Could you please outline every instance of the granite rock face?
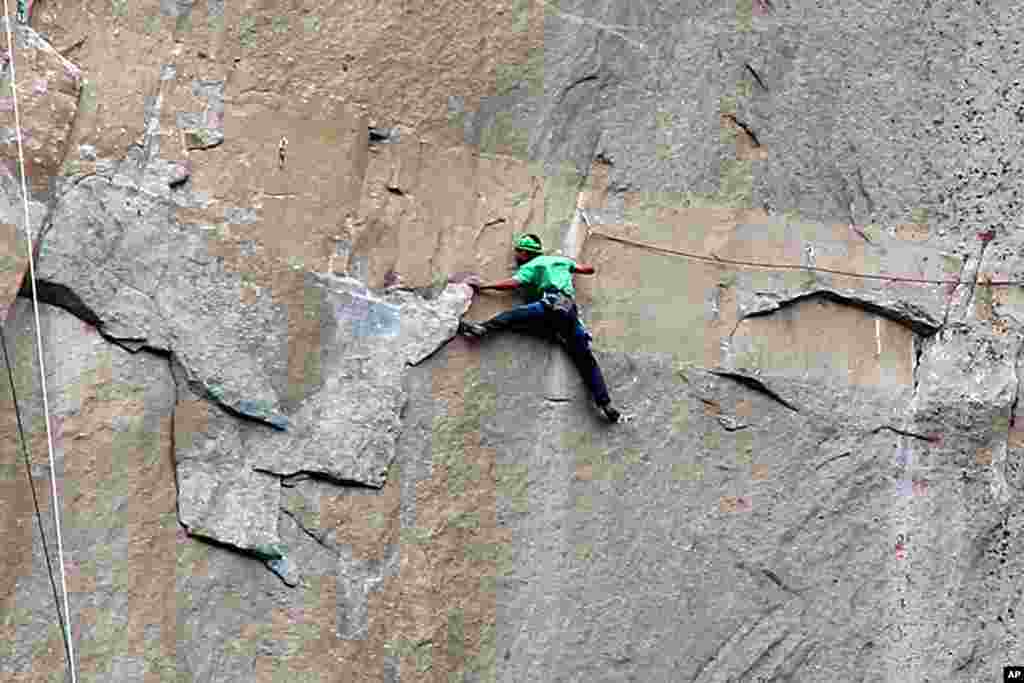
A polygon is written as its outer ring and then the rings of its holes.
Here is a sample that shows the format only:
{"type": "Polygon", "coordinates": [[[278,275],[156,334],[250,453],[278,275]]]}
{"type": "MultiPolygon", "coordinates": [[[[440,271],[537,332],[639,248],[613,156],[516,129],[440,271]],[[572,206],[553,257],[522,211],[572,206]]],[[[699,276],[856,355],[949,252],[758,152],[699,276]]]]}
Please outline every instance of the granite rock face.
{"type": "Polygon", "coordinates": [[[181,520],[193,533],[260,554],[277,543],[279,476],[308,472],[380,487],[393,456],[405,396],[402,386],[404,368],[421,362],[454,335],[460,315],[469,307],[470,288],[452,283],[429,302],[417,293],[395,289],[378,298],[356,279],[310,274],[304,300],[320,316],[315,343],[320,381],[287,414],[279,396],[288,389],[274,371],[287,366],[288,340],[287,308],[264,296],[240,310],[238,304],[241,275],[226,271],[208,254],[203,234],[175,223],[172,203],[119,176],[119,182],[87,177],[66,193],[53,214],[53,235],[48,241],[38,275],[61,302],[86,314],[110,340],[174,355],[181,394],[181,436],[176,443],[181,520]],[[237,417],[256,418],[256,423],[241,422],[237,417]]]}
{"type": "MultiPolygon", "coordinates": [[[[646,2],[523,2],[310,6],[301,13],[213,1],[91,6],[54,0],[34,9],[31,30],[82,69],[78,109],[55,99],[55,121],[74,120],[51,150],[72,150],[32,170],[47,367],[62,437],[60,470],[83,672],[102,680],[491,681],[998,681],[1003,665],[1023,662],[1024,417],[1019,399],[1024,313],[1021,243],[1019,136],[1022,10],[976,3],[646,2]],[[579,377],[549,393],[550,343],[512,332],[473,343],[453,335],[460,315],[481,321],[517,300],[453,284],[472,271],[491,281],[511,276],[513,232],[537,232],[548,250],[575,253],[598,272],[575,278],[578,302],[615,404],[632,419],[611,427],[599,418],[579,377]]],[[[7,399],[0,522],[16,547],[1,566],[0,672],[44,681],[62,669],[40,545],[17,456],[12,402],[7,399]]],[[[23,286],[6,329],[30,423],[33,472],[47,478],[28,291],[23,286]]],[[[4,222],[22,221],[17,186],[4,185],[4,222]]],[[[44,46],[36,63],[59,63],[44,46]]]]}
{"type": "Polygon", "coordinates": [[[42,242],[40,238],[48,212],[45,203],[33,200],[28,201],[30,227],[26,236],[25,221],[25,212],[19,179],[12,177],[0,177],[0,315],[5,319],[13,315],[18,294],[25,287],[32,288],[27,276],[30,270],[28,246],[30,234],[34,250],[32,256],[37,265],[42,242]]]}
{"type": "Polygon", "coordinates": [[[384,485],[386,472],[394,456],[395,444],[401,426],[399,416],[407,399],[403,386],[405,366],[419,364],[455,335],[460,315],[468,309],[471,290],[466,285],[449,285],[437,298],[425,303],[419,295],[396,290],[380,297],[370,293],[358,280],[328,276],[316,278],[322,289],[322,363],[323,387],[300,405],[290,419],[294,426],[285,433],[271,434],[252,453],[251,466],[285,476],[301,473],[313,473],[378,487],[384,485]]]}
{"type": "MultiPolygon", "coordinates": [[[[41,303],[39,310],[55,469],[59,476],[60,516],[67,584],[79,671],[82,679],[105,674],[121,681],[151,675],[169,675],[175,670],[174,645],[165,635],[175,630],[177,604],[175,554],[184,537],[175,513],[176,496],[172,456],[175,385],[166,359],[146,354],[134,355],[109,343],[91,326],[65,311],[41,303]]],[[[46,680],[67,675],[63,646],[21,443],[10,384],[4,380],[0,393],[3,397],[3,536],[19,551],[5,554],[1,611],[4,616],[0,672],[9,680],[46,680]]],[[[32,301],[20,296],[3,332],[14,375],[15,391],[55,580],[59,589],[56,536],[51,505],[47,436],[32,301]]]]}

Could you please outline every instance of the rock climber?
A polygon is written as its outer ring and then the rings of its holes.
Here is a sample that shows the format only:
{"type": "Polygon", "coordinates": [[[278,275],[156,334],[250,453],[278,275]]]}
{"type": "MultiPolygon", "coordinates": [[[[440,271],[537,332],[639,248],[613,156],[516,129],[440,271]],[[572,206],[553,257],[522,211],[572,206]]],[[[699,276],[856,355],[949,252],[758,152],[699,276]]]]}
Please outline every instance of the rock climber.
{"type": "Polygon", "coordinates": [[[529,302],[512,308],[482,323],[460,321],[459,332],[468,337],[479,339],[491,332],[512,328],[549,339],[553,337],[566,349],[584,380],[596,403],[610,422],[618,422],[621,413],[612,406],[602,373],[590,348],[591,336],[579,320],[572,277],[572,273],[595,274],[595,268],[566,257],[543,254],[540,238],[534,234],[525,234],[515,240],[515,258],[518,268],[512,278],[485,284],[475,275],[464,280],[476,292],[487,290],[512,290],[523,287],[529,302]]]}

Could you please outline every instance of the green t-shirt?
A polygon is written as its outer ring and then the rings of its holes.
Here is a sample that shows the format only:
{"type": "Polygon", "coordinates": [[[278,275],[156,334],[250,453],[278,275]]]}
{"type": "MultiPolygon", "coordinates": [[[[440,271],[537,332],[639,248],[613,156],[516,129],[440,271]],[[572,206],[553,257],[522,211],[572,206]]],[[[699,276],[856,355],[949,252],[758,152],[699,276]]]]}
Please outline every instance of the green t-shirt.
{"type": "Polygon", "coordinates": [[[576,262],[571,258],[553,255],[542,255],[533,258],[518,269],[513,278],[521,284],[528,301],[540,299],[544,290],[551,289],[557,289],[573,297],[575,293],[573,285],[571,268],[576,262]]]}

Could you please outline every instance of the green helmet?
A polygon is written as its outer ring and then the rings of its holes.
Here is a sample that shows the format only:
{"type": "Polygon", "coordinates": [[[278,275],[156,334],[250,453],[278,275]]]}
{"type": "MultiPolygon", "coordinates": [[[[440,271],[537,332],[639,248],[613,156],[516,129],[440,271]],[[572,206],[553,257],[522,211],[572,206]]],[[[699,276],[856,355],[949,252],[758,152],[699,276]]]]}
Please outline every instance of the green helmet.
{"type": "Polygon", "coordinates": [[[516,239],[514,243],[517,250],[533,253],[542,253],[542,247],[540,238],[534,234],[525,234],[516,239]]]}

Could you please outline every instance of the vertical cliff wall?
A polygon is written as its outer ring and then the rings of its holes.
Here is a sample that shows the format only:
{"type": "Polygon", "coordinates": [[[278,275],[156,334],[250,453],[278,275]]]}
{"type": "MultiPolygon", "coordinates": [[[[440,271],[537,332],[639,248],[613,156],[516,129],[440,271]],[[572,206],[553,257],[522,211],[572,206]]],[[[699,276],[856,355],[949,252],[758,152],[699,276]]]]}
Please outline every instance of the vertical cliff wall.
{"type": "Polygon", "coordinates": [[[10,681],[70,681],[16,421],[15,392],[52,555],[48,454],[27,255],[33,246],[78,679],[82,681],[763,681],[990,681],[1024,657],[1021,635],[1024,451],[1018,402],[1024,304],[1023,282],[1019,142],[1023,133],[1019,11],[990,2],[818,3],[791,0],[669,3],[606,1],[228,3],[218,0],[88,3],[35,0],[0,79],[0,300],[15,389],[0,380],[0,524],[9,549],[0,563],[0,672],[10,681]],[[514,332],[473,344],[455,335],[460,317],[480,320],[518,302],[516,295],[471,293],[465,273],[501,280],[513,274],[512,233],[537,232],[547,248],[596,266],[575,280],[578,303],[614,401],[630,419],[604,424],[562,349],[514,332]],[[16,77],[28,196],[22,196],[11,76],[16,77]]]}

